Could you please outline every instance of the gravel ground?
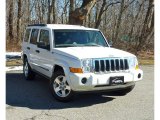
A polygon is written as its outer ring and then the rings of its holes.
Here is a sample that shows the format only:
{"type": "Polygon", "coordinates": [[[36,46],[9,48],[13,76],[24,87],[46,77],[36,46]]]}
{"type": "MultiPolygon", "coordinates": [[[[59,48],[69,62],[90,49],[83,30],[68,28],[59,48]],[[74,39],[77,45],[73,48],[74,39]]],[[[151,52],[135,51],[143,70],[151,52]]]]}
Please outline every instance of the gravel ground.
{"type": "Polygon", "coordinates": [[[136,83],[136,86],[133,91],[128,94],[124,96],[119,96],[114,94],[104,93],[100,93],[84,94],[76,95],[73,101],[68,103],[61,103],[55,100],[52,96],[49,89],[48,85],[49,81],[39,76],[38,75],[34,81],[25,81],[23,76],[22,71],[11,71],[6,73],[6,119],[9,120],[153,120],[154,118],[154,107],[153,109],[154,103],[154,66],[153,65],[149,66],[141,66],[144,71],[144,79],[136,83]]]}

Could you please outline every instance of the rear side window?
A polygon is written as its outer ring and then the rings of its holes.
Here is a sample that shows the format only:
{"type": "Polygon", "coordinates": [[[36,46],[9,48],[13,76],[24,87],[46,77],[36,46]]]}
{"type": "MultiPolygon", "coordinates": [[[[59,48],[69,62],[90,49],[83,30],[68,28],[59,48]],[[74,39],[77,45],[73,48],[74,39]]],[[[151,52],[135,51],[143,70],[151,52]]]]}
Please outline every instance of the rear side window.
{"type": "Polygon", "coordinates": [[[43,43],[47,46],[48,45],[50,45],[49,40],[49,31],[47,30],[41,30],[40,33],[39,42],[43,43]]]}
{"type": "Polygon", "coordinates": [[[30,39],[30,43],[35,44],[37,43],[37,39],[39,31],[39,29],[32,29],[31,38],[30,39]]]}
{"type": "Polygon", "coordinates": [[[31,29],[27,29],[25,34],[24,41],[24,42],[28,42],[30,34],[31,29]]]}

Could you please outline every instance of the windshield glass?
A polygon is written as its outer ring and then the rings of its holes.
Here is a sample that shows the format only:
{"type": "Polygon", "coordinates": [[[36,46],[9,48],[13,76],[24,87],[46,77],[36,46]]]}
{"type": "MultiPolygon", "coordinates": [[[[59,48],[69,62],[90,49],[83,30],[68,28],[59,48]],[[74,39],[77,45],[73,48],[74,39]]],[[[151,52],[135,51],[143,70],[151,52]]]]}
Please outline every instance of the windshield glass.
{"type": "Polygon", "coordinates": [[[53,30],[54,34],[54,37],[55,47],[75,47],[92,46],[99,46],[108,47],[108,46],[103,36],[100,31],[84,30],[53,30]]]}

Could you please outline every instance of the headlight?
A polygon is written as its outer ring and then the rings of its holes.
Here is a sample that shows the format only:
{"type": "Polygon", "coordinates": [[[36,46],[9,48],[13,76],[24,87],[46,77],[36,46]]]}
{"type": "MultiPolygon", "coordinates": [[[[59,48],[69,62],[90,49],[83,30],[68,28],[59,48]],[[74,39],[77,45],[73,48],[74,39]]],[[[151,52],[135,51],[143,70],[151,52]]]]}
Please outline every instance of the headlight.
{"type": "Polygon", "coordinates": [[[138,62],[136,57],[132,57],[128,59],[129,64],[129,68],[131,68],[132,69],[137,67],[138,66],[138,62]]]}
{"type": "Polygon", "coordinates": [[[80,62],[82,62],[82,68],[84,73],[89,72],[93,71],[92,70],[92,59],[84,59],[80,62]]]}

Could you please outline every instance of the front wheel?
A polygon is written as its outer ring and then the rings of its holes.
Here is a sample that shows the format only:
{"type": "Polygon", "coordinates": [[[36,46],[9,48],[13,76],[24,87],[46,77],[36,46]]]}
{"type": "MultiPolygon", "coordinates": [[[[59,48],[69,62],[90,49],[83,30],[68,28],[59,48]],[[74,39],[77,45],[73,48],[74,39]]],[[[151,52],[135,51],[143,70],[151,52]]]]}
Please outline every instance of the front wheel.
{"type": "Polygon", "coordinates": [[[71,88],[68,83],[63,71],[57,71],[56,73],[55,71],[53,78],[51,80],[50,85],[51,91],[54,97],[58,100],[64,102],[71,100],[72,96],[73,96],[73,92],[71,88]]]}

